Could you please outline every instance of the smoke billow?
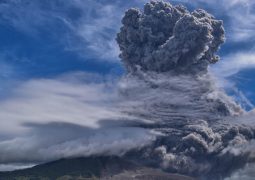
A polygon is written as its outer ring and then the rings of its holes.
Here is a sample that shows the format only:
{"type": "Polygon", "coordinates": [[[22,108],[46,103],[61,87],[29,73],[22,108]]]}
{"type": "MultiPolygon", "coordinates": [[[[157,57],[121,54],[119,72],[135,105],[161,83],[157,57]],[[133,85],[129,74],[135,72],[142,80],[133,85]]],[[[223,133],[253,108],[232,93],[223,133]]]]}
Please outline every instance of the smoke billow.
{"type": "MultiPolygon", "coordinates": [[[[220,58],[215,54],[225,39],[222,21],[216,19],[204,10],[196,10],[190,13],[184,6],[174,6],[169,3],[161,1],[152,1],[144,5],[144,10],[132,9],[126,11],[122,21],[122,26],[116,38],[121,51],[120,56],[128,73],[117,83],[109,84],[104,82],[90,83],[73,75],[53,80],[40,80],[27,82],[17,89],[14,97],[0,103],[0,118],[5,120],[1,129],[0,150],[0,166],[5,163],[5,168],[9,168],[10,163],[18,164],[23,163],[35,164],[67,157],[88,156],[117,155],[145,166],[160,168],[169,172],[186,174],[204,179],[222,179],[230,175],[233,171],[254,163],[255,157],[254,145],[255,129],[253,122],[254,112],[247,112],[222,90],[218,87],[208,69],[209,65],[217,62],[220,58]]],[[[95,81],[96,77],[82,74],[77,76],[86,77],[95,81]]],[[[241,177],[246,170],[237,173],[241,177]]]]}
{"type": "Polygon", "coordinates": [[[225,39],[222,21],[215,19],[212,15],[201,9],[190,12],[183,6],[174,6],[167,2],[159,1],[152,1],[144,5],[144,11],[134,8],[127,10],[122,20],[122,26],[117,36],[117,41],[121,51],[120,56],[128,72],[127,76],[123,79],[120,90],[128,105],[123,105],[123,112],[146,121],[135,126],[154,130],[160,134],[156,140],[149,146],[145,147],[141,150],[135,150],[126,154],[127,158],[132,158],[148,166],[160,167],[166,171],[192,175],[202,178],[221,179],[254,159],[251,148],[244,148],[251,146],[252,141],[255,137],[255,130],[254,126],[238,123],[234,123],[236,119],[245,119],[247,113],[237,103],[215,84],[212,76],[207,70],[209,65],[218,61],[220,57],[215,54],[225,39]]]}
{"type": "Polygon", "coordinates": [[[191,175],[201,177],[216,179],[229,175],[234,170],[243,166],[252,159],[252,148],[245,148],[251,145],[251,140],[255,138],[255,128],[250,125],[238,123],[239,120],[245,118],[247,113],[228,96],[214,84],[208,74],[202,76],[196,77],[189,75],[178,75],[170,73],[157,74],[140,72],[141,74],[130,75],[122,81],[121,92],[126,98],[126,104],[122,108],[125,113],[144,121],[134,126],[152,130],[159,134],[154,142],[140,150],[135,150],[126,154],[127,157],[154,167],[160,167],[166,171],[191,175]]]}
{"type": "Polygon", "coordinates": [[[178,70],[184,70],[198,72],[206,70],[208,64],[217,62],[220,58],[215,53],[223,42],[225,38],[224,34],[224,30],[222,25],[222,21],[217,20],[205,11],[200,9],[190,13],[184,6],[173,6],[169,3],[158,1],[152,1],[149,3],[145,4],[143,12],[134,8],[127,10],[124,17],[122,20],[123,25],[120,32],[117,36],[117,41],[121,51],[120,57],[121,57],[128,71],[134,71],[138,66],[144,70],[149,71],[165,72],[173,69],[178,70]]]}

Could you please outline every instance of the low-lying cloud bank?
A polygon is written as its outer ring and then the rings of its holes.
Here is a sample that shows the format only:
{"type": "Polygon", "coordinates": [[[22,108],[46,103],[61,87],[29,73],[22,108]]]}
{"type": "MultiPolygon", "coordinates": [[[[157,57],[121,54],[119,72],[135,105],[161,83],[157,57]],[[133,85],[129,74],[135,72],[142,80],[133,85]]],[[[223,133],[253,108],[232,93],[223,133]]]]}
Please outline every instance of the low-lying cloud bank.
{"type": "Polygon", "coordinates": [[[103,80],[102,77],[89,74],[79,73],[53,79],[46,79],[32,80],[21,85],[13,93],[12,97],[5,100],[0,103],[0,116],[2,120],[0,148],[0,161],[4,170],[17,167],[16,163],[31,163],[35,164],[65,157],[71,157],[95,155],[99,154],[112,155],[121,155],[131,149],[142,147],[150,143],[155,140],[155,136],[151,131],[137,127],[125,127],[125,124],[133,121],[132,117],[121,113],[119,106],[121,102],[117,95],[115,83],[103,80]],[[90,82],[92,77],[94,82],[90,82]]]}
{"type": "MultiPolygon", "coordinates": [[[[0,143],[0,163],[34,163],[43,162],[64,157],[99,155],[118,155],[138,162],[147,166],[160,167],[166,171],[192,175],[203,179],[221,179],[230,175],[233,171],[254,161],[253,139],[255,139],[255,128],[253,122],[253,112],[247,112],[239,106],[236,102],[217,86],[207,69],[209,65],[218,61],[219,57],[215,54],[224,40],[224,31],[222,22],[218,20],[203,10],[196,10],[190,13],[184,6],[176,6],[160,1],[153,1],[144,5],[144,10],[132,9],[127,11],[122,21],[123,25],[117,37],[121,52],[121,57],[128,72],[126,76],[116,82],[102,81],[95,83],[72,76],[67,76],[52,80],[39,80],[27,82],[15,91],[13,97],[0,103],[0,118],[4,119],[1,127],[2,139],[0,143]]],[[[84,77],[95,78],[85,74],[77,77],[84,77]]]]}

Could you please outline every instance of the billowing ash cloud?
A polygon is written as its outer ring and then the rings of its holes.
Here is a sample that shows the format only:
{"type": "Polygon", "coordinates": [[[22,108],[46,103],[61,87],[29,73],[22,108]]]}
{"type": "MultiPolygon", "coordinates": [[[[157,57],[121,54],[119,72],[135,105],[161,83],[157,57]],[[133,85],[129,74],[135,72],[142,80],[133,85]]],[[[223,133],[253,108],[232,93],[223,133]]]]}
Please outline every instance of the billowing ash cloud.
{"type": "Polygon", "coordinates": [[[198,72],[207,69],[208,64],[217,62],[220,58],[215,53],[224,41],[224,30],[222,25],[222,21],[217,20],[205,11],[200,9],[190,13],[184,6],[173,6],[169,3],[161,1],[152,1],[144,5],[144,10],[142,11],[133,8],[126,11],[124,18],[122,20],[123,25],[120,32],[117,36],[117,41],[119,45],[121,52],[120,56],[129,71],[134,71],[139,67],[144,70],[162,72],[168,71],[173,69],[182,71],[184,70],[198,72]]]}
{"type": "Polygon", "coordinates": [[[250,116],[230,97],[214,83],[213,77],[207,70],[209,64],[216,63],[220,58],[215,54],[224,40],[224,34],[223,23],[203,10],[196,10],[190,13],[184,6],[174,6],[169,3],[161,1],[152,1],[146,4],[143,11],[134,8],[127,10],[122,20],[123,25],[117,38],[121,52],[120,56],[128,72],[127,76],[122,82],[121,91],[125,98],[127,105],[123,107],[125,112],[140,119],[144,119],[147,123],[141,123],[136,126],[154,130],[160,134],[157,139],[150,146],[146,146],[141,150],[128,152],[126,156],[148,165],[161,168],[167,171],[191,175],[207,179],[221,179],[230,174],[235,170],[254,160],[254,152],[251,148],[255,134],[255,125],[238,123],[250,116]]]}
{"type": "Polygon", "coordinates": [[[142,150],[128,152],[126,156],[145,164],[155,167],[160,167],[167,171],[191,175],[208,179],[219,179],[230,174],[235,170],[243,166],[248,162],[253,160],[254,154],[254,150],[248,147],[252,146],[252,141],[255,137],[255,130],[254,125],[241,123],[238,122],[253,118],[249,115],[228,96],[213,83],[213,79],[207,74],[199,77],[194,77],[190,75],[177,75],[174,73],[162,73],[164,74],[139,72],[134,75],[129,75],[122,83],[122,93],[128,98],[127,105],[123,107],[126,113],[145,121],[134,126],[152,130],[160,134],[154,142],[149,146],[144,147],[142,150]]]}
{"type": "MultiPolygon", "coordinates": [[[[233,171],[244,166],[248,163],[253,163],[255,158],[254,143],[255,136],[254,117],[254,111],[249,113],[244,110],[230,97],[214,83],[214,79],[207,71],[208,65],[218,61],[219,57],[215,54],[224,40],[224,30],[221,22],[203,10],[196,10],[190,13],[184,6],[176,6],[160,1],[153,1],[146,4],[143,11],[133,8],[127,11],[122,21],[123,25],[117,37],[121,52],[121,57],[128,74],[119,81],[117,90],[112,91],[106,83],[92,84],[79,82],[68,82],[67,78],[52,80],[42,80],[29,82],[17,89],[16,95],[12,98],[0,103],[0,117],[5,120],[1,132],[5,137],[0,142],[0,163],[38,163],[65,157],[87,156],[94,155],[118,155],[146,166],[159,167],[166,171],[192,175],[200,178],[217,180],[230,175],[233,171]]],[[[92,77],[88,79],[96,79],[92,77]]]]}

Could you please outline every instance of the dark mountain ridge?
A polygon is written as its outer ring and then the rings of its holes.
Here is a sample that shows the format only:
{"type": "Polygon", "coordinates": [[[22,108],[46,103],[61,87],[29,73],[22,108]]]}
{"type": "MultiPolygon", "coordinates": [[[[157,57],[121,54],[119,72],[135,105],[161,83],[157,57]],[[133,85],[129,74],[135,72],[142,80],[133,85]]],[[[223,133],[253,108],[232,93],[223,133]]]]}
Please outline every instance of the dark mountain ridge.
{"type": "Polygon", "coordinates": [[[106,156],[104,157],[86,157],[67,159],[62,159],[55,161],[35,166],[31,168],[24,169],[7,172],[0,172],[0,180],[56,180],[56,179],[60,180],[93,179],[143,179],[158,179],[189,180],[193,179],[183,176],[166,173],[159,170],[148,168],[143,167],[133,162],[119,157],[113,156],[106,156]]]}

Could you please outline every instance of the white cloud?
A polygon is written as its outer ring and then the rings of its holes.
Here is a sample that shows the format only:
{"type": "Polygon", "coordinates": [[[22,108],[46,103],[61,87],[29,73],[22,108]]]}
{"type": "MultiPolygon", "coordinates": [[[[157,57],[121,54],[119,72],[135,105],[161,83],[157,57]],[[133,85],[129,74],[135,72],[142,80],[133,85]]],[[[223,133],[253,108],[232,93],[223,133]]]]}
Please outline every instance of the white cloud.
{"type": "Polygon", "coordinates": [[[113,3],[105,3],[92,0],[88,0],[84,1],[80,0],[68,0],[64,3],[58,3],[55,1],[46,2],[44,6],[39,0],[31,1],[24,3],[18,0],[12,0],[1,4],[0,5],[1,16],[0,21],[7,24],[28,35],[36,38],[41,36],[41,32],[47,32],[58,41],[64,45],[66,50],[75,52],[86,57],[91,56],[101,60],[114,61],[118,61],[118,47],[115,41],[115,36],[120,26],[120,22],[123,12],[123,8],[113,3]],[[71,15],[76,13],[76,16],[71,15]]]}
{"type": "Polygon", "coordinates": [[[31,122],[36,123],[59,122],[74,123],[82,125],[97,127],[96,126],[97,121],[104,118],[113,118],[118,116],[118,112],[114,112],[113,107],[102,107],[104,101],[110,101],[111,94],[104,93],[104,88],[102,84],[96,84],[92,85],[73,83],[48,79],[42,79],[38,80],[31,80],[25,83],[16,89],[14,93],[14,97],[0,103],[0,119],[4,120],[3,125],[0,129],[2,133],[6,131],[13,131],[17,132],[22,126],[19,124],[31,122]]]}
{"type": "Polygon", "coordinates": [[[14,169],[22,169],[29,168],[35,165],[36,164],[17,164],[13,163],[15,164],[0,164],[0,171],[10,171],[14,169]]]}
{"type": "Polygon", "coordinates": [[[245,94],[247,93],[240,90],[236,84],[234,80],[229,79],[229,77],[231,77],[237,74],[242,71],[244,71],[248,69],[255,68],[255,53],[251,52],[237,52],[223,57],[221,61],[211,67],[210,70],[216,77],[217,81],[219,85],[220,86],[227,90],[230,90],[234,95],[235,100],[239,103],[244,107],[249,109],[253,109],[254,107],[253,103],[247,98],[245,94]]]}
{"type": "MultiPolygon", "coordinates": [[[[121,21],[121,18],[125,10],[133,6],[139,6],[147,2],[135,0],[126,3],[116,0],[116,2],[102,2],[90,0],[83,1],[81,0],[69,0],[64,3],[66,4],[57,4],[53,1],[45,5],[46,8],[43,8],[39,1],[32,1],[28,3],[23,3],[17,0],[12,0],[0,5],[0,9],[3,13],[2,20],[7,21],[16,28],[32,36],[39,36],[38,32],[44,28],[46,28],[54,26],[55,28],[50,28],[52,34],[61,42],[65,45],[65,49],[69,51],[73,51],[83,56],[91,56],[102,60],[119,61],[118,57],[119,49],[115,41],[115,36],[119,29],[121,21]],[[59,24],[65,28],[65,34],[62,34],[60,38],[58,33],[54,34],[54,29],[57,28],[59,24]],[[68,14],[71,10],[79,12],[76,18],[74,19],[68,14]]],[[[216,15],[220,14],[227,17],[230,24],[227,36],[229,41],[246,41],[254,38],[255,15],[253,11],[255,4],[255,2],[251,0],[217,0],[213,1],[197,0],[185,0],[176,2],[191,4],[197,8],[199,8],[205,4],[209,5],[209,7],[213,9],[216,15]]]]}
{"type": "Polygon", "coordinates": [[[83,56],[94,56],[102,60],[111,61],[118,61],[119,48],[115,40],[116,33],[119,29],[123,12],[123,8],[113,3],[101,3],[96,1],[90,0],[85,2],[80,0],[73,0],[68,3],[73,6],[77,8],[82,12],[76,23],[69,20],[64,17],[58,17],[69,27],[72,32],[74,36],[68,36],[65,42],[66,44],[66,50],[79,52],[78,53],[83,56]]]}
{"type": "MultiPolygon", "coordinates": [[[[240,117],[233,118],[231,122],[234,124],[241,124],[249,126],[254,126],[255,122],[254,124],[255,110],[255,109],[252,110],[247,112],[242,116],[238,116],[240,117]]],[[[255,154],[254,155],[255,157],[255,154]]]]}
{"type": "Polygon", "coordinates": [[[255,36],[254,37],[255,29],[255,13],[251,12],[251,10],[246,6],[247,7],[240,9],[242,10],[236,9],[238,10],[232,10],[230,13],[231,18],[232,16],[231,22],[232,20],[232,32],[228,37],[230,41],[242,41],[253,40],[255,36]]]}
{"type": "Polygon", "coordinates": [[[12,96],[4,100],[0,101],[0,116],[1,122],[0,133],[2,138],[0,140],[0,168],[11,168],[14,163],[23,163],[21,162],[35,163],[58,159],[64,157],[83,156],[99,154],[109,154],[120,155],[131,149],[142,147],[153,141],[155,136],[145,129],[132,127],[124,127],[122,121],[133,120],[126,115],[122,114],[118,106],[118,94],[115,89],[115,84],[108,81],[98,80],[99,76],[94,76],[90,74],[79,74],[77,75],[67,75],[54,79],[37,79],[28,81],[20,85],[12,92],[12,96]],[[92,77],[97,83],[90,82],[92,77]],[[118,126],[120,123],[122,127],[118,126]]]}
{"type": "Polygon", "coordinates": [[[255,53],[253,52],[237,52],[239,53],[234,53],[222,58],[222,61],[220,62],[212,68],[214,72],[222,77],[229,77],[243,70],[251,68],[255,68],[255,53]]]}

